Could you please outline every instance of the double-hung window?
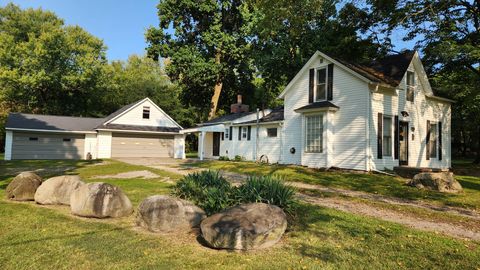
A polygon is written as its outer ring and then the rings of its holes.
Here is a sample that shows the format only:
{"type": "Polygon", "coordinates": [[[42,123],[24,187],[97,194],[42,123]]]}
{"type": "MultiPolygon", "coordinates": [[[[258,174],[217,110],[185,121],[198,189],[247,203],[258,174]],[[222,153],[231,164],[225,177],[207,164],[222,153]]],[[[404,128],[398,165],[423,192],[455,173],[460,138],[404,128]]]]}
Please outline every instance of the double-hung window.
{"type": "Polygon", "coordinates": [[[392,156],[392,117],[387,116],[383,116],[383,144],[382,146],[383,156],[392,156]]]}
{"type": "Polygon", "coordinates": [[[407,84],[406,99],[407,101],[414,102],[414,98],[415,94],[414,92],[415,88],[415,73],[411,71],[407,71],[407,84]]]}
{"type": "Polygon", "coordinates": [[[229,138],[229,128],[226,128],[225,131],[225,136],[224,134],[226,140],[227,139],[229,138]]]}
{"type": "Polygon", "coordinates": [[[241,127],[242,129],[242,138],[247,138],[247,127],[241,127]]]}
{"type": "Polygon", "coordinates": [[[326,68],[320,68],[322,69],[317,69],[316,82],[316,92],[315,101],[320,101],[325,100],[327,99],[326,95],[327,91],[326,87],[327,83],[326,68]]]}
{"type": "Polygon", "coordinates": [[[323,115],[318,115],[305,116],[305,152],[314,153],[322,153],[323,149],[323,115]]]}
{"type": "Polygon", "coordinates": [[[431,123],[430,126],[430,140],[429,144],[430,150],[430,158],[437,158],[437,147],[438,135],[437,131],[438,129],[438,125],[435,123],[431,123]]]}
{"type": "Polygon", "coordinates": [[[145,106],[143,107],[142,118],[145,119],[149,119],[150,117],[150,108],[149,106],[145,106]]]}

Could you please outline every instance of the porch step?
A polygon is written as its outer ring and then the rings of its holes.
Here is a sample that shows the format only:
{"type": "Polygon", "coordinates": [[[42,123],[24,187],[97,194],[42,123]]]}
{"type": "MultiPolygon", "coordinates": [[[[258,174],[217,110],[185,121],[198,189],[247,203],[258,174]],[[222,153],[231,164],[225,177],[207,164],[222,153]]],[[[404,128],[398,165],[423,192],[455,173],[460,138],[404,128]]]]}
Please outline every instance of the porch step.
{"type": "Polygon", "coordinates": [[[447,172],[450,170],[446,169],[431,168],[421,167],[415,167],[401,166],[397,166],[399,167],[394,167],[394,170],[396,174],[402,177],[407,178],[413,178],[416,174],[424,172],[447,172]]]}

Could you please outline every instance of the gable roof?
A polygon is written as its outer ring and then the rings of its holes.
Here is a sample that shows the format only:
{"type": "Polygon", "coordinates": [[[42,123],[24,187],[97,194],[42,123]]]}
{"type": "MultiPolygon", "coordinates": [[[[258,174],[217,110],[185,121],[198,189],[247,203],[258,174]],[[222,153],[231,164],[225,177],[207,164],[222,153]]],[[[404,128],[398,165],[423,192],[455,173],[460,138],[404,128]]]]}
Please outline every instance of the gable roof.
{"type": "MultiPolygon", "coordinates": [[[[284,119],[284,108],[283,106],[279,106],[279,107],[274,108],[270,113],[259,119],[260,124],[261,123],[265,123],[283,121],[284,119]]],[[[243,124],[256,123],[256,120],[252,120],[250,121],[242,122],[237,124],[243,124]]]]}
{"type": "Polygon", "coordinates": [[[363,64],[359,64],[352,62],[346,61],[338,58],[334,58],[334,59],[361,75],[373,82],[386,84],[393,87],[397,87],[401,82],[415,54],[415,51],[411,51],[407,50],[407,51],[392,55],[388,55],[385,57],[380,59],[374,60],[369,63],[363,64]]]}
{"type": "Polygon", "coordinates": [[[148,98],[146,98],[127,105],[126,105],[104,118],[73,117],[69,116],[43,115],[36,114],[10,113],[7,118],[5,128],[10,129],[41,130],[50,131],[93,132],[97,129],[127,130],[138,131],[165,132],[173,132],[177,133],[182,127],[175,122],[175,121],[148,98]],[[170,119],[178,127],[160,127],[152,126],[130,125],[126,125],[110,124],[110,122],[140,104],[147,100],[149,101],[170,119]]]}
{"type": "Polygon", "coordinates": [[[278,97],[283,98],[285,94],[293,85],[298,79],[311,65],[314,60],[319,56],[329,61],[348,72],[352,75],[368,83],[377,83],[392,87],[397,87],[401,81],[411,61],[417,53],[414,51],[406,51],[395,55],[391,55],[373,61],[368,64],[359,64],[336,57],[333,57],[319,51],[317,51],[307,62],[289,83],[278,97]]]}
{"type": "Polygon", "coordinates": [[[244,112],[240,113],[234,113],[221,116],[202,123],[197,125],[201,126],[204,126],[218,124],[220,123],[231,122],[240,118],[256,113],[257,112],[244,112]]]}
{"type": "Polygon", "coordinates": [[[96,127],[104,121],[104,118],[71,117],[69,116],[41,115],[34,114],[14,113],[10,113],[7,118],[7,121],[5,127],[12,129],[31,129],[42,130],[65,131],[94,131],[96,127]]]}

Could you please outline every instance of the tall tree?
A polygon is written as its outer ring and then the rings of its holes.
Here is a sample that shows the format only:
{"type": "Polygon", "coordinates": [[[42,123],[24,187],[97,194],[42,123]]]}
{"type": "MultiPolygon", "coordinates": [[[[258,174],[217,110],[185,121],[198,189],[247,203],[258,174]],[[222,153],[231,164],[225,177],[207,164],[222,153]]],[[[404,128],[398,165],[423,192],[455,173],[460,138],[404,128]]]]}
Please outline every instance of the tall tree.
{"type": "MultiPolygon", "coordinates": [[[[426,65],[429,72],[433,77],[438,76],[434,81],[439,89],[449,85],[454,87],[449,91],[444,91],[447,95],[458,98],[458,103],[453,106],[463,108],[460,110],[455,110],[454,121],[459,121],[466,116],[470,117],[466,121],[473,124],[468,131],[477,139],[477,151],[476,163],[480,163],[480,119],[478,115],[478,106],[470,101],[480,99],[480,72],[479,68],[480,62],[480,1],[468,0],[457,1],[447,0],[398,0],[392,1],[368,0],[366,9],[369,14],[368,18],[370,25],[375,27],[383,36],[388,38],[394,31],[402,30],[406,33],[404,40],[415,40],[417,47],[423,52],[426,65]],[[461,78],[462,83],[447,80],[457,80],[461,78]]],[[[461,124],[457,122],[453,125],[461,124]]]]}
{"type": "Polygon", "coordinates": [[[387,48],[375,43],[370,36],[362,36],[360,32],[364,27],[359,22],[358,18],[367,14],[350,3],[345,4],[335,0],[303,0],[295,1],[281,0],[277,1],[259,0],[249,0],[255,8],[255,14],[251,29],[257,38],[253,39],[254,49],[254,62],[261,76],[260,82],[258,82],[258,95],[261,100],[269,105],[279,93],[295,75],[305,63],[317,50],[352,61],[362,62],[384,54],[387,48]]]}
{"type": "Polygon", "coordinates": [[[248,95],[252,90],[252,74],[247,55],[249,50],[247,25],[246,21],[250,19],[250,8],[240,0],[220,0],[204,1],[176,0],[161,0],[157,7],[160,21],[159,27],[148,29],[146,36],[149,45],[147,49],[149,55],[155,59],[161,57],[170,59],[166,69],[172,80],[179,83],[183,90],[182,99],[189,105],[195,106],[208,112],[208,118],[214,117],[222,96],[232,97],[237,91],[248,95]],[[205,104],[210,104],[206,108],[205,104]]]}
{"type": "Polygon", "coordinates": [[[158,62],[150,58],[143,56],[132,55],[125,61],[113,61],[110,66],[111,78],[108,90],[104,93],[102,102],[105,114],[108,114],[122,106],[139,100],[148,97],[158,105],[168,114],[174,118],[182,126],[189,127],[193,125],[195,120],[199,120],[192,109],[184,108],[179,98],[180,92],[180,88],[176,85],[171,83],[163,68],[158,62]]]}

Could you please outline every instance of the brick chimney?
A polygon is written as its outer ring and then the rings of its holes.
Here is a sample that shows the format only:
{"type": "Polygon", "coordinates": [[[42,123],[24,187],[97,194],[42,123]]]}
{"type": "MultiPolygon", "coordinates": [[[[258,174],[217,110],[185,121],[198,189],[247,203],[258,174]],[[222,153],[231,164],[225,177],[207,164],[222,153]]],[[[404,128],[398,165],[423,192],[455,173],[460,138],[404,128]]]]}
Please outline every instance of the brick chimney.
{"type": "Polygon", "coordinates": [[[248,112],[249,110],[249,106],[244,104],[242,104],[242,95],[237,95],[237,103],[231,105],[231,113],[237,113],[248,112]]]}

